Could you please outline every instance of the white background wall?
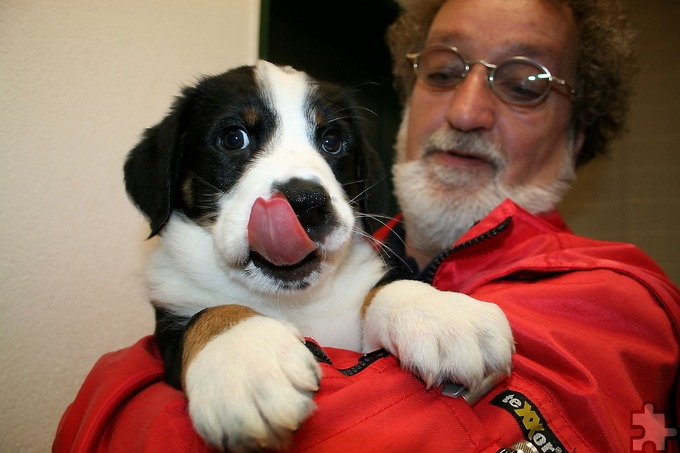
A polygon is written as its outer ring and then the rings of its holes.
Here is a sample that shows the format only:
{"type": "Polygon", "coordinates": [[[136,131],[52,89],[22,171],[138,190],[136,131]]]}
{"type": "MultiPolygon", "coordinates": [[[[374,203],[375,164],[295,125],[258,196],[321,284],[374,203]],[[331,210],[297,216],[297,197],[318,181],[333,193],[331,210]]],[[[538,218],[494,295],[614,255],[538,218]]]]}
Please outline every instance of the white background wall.
{"type": "Polygon", "coordinates": [[[59,418],[74,396],[87,371],[101,354],[128,345],[153,330],[153,316],[140,279],[149,228],[125,196],[121,169],[126,154],[135,144],[143,128],[154,125],[167,110],[181,83],[191,84],[200,73],[216,73],[237,65],[254,62],[258,52],[259,0],[183,0],[0,0],[0,452],[49,452],[59,418]]]}

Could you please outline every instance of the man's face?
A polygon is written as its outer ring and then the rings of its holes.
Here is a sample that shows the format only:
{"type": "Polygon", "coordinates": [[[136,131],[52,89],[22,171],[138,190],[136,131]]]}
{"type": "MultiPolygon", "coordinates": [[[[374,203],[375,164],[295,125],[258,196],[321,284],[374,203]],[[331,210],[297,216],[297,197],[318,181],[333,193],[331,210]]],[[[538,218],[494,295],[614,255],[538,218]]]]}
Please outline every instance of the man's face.
{"type": "MultiPolygon", "coordinates": [[[[571,101],[564,89],[552,89],[544,101],[531,107],[508,104],[495,95],[488,83],[488,69],[476,63],[462,82],[453,89],[443,90],[432,89],[419,80],[415,83],[398,142],[398,162],[394,169],[397,194],[405,214],[409,236],[416,229],[431,229],[431,223],[462,222],[456,235],[461,234],[508,196],[530,211],[539,212],[552,209],[564,194],[573,176],[575,155],[582,141],[581,132],[574,134],[570,126],[571,101]],[[416,219],[426,217],[428,225],[416,219]],[[423,199],[433,200],[429,207],[423,199]],[[440,217],[451,216],[450,222],[440,217]],[[430,207],[438,213],[430,214],[430,207]]],[[[543,0],[447,0],[438,12],[430,28],[425,47],[436,45],[456,46],[467,61],[483,60],[498,65],[511,57],[526,56],[542,64],[554,75],[574,86],[576,31],[569,9],[557,7],[543,0]]],[[[426,240],[439,242],[428,246],[434,251],[457,239],[447,237],[427,239],[433,232],[417,231],[426,240]]]]}

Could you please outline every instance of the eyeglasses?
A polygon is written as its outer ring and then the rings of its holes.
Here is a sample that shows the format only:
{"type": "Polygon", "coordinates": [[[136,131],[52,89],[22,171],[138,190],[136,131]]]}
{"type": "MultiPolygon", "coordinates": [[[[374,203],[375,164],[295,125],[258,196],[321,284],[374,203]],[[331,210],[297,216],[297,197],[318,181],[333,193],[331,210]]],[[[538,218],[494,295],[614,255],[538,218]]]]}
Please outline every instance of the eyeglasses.
{"type": "Polygon", "coordinates": [[[467,62],[456,47],[440,46],[430,46],[420,52],[407,54],[406,58],[411,61],[417,78],[431,88],[445,90],[455,88],[467,75],[474,64],[482,64],[488,71],[488,82],[491,89],[499,98],[508,103],[517,105],[530,106],[536,105],[545,99],[549,93],[553,83],[566,89],[568,95],[572,96],[576,93],[564,80],[553,76],[547,68],[538,62],[522,56],[513,57],[497,65],[481,60],[467,62]]]}

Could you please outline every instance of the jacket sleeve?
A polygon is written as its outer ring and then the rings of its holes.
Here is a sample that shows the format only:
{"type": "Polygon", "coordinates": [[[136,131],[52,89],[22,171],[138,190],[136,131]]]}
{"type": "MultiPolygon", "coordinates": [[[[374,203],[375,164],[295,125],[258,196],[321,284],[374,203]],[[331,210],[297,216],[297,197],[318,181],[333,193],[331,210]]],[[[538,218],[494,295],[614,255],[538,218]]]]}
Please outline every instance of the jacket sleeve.
{"type": "Polygon", "coordinates": [[[135,452],[142,453],[171,452],[184,453],[191,452],[202,453],[210,451],[193,430],[186,411],[186,400],[183,394],[163,381],[163,364],[152,337],[145,337],[130,347],[107,354],[100,358],[86,378],[75,399],[62,416],[53,445],[53,453],[135,452]]]}
{"type": "MultiPolygon", "coordinates": [[[[513,275],[485,284],[471,293],[473,297],[499,304],[509,318],[515,337],[517,352],[513,360],[513,375],[504,385],[504,390],[495,390],[496,398],[476,407],[481,419],[495,420],[497,407],[513,418],[526,438],[545,443],[547,437],[566,451],[620,452],[642,451],[642,445],[649,440],[659,450],[677,451],[670,425],[677,406],[677,390],[678,338],[672,315],[652,288],[624,272],[607,269],[513,275]]],[[[666,293],[666,302],[677,305],[677,293],[666,293]]]]}
{"type": "MultiPolygon", "coordinates": [[[[440,388],[427,391],[421,381],[399,367],[398,361],[390,355],[366,365],[359,353],[328,348],[329,363],[321,363],[324,375],[316,398],[317,409],[296,434],[291,451],[320,452],[408,452],[467,451],[493,453],[520,440],[529,439],[543,452],[614,452],[643,451],[642,444],[649,439],[662,451],[670,407],[668,390],[677,378],[678,341],[666,311],[648,288],[625,275],[605,269],[585,272],[562,272],[531,279],[526,276],[505,277],[485,284],[470,293],[473,297],[497,303],[504,309],[514,330],[517,346],[512,375],[472,407],[462,399],[443,395],[440,388]]],[[[129,348],[103,356],[86,379],[75,400],[63,416],[54,443],[53,452],[211,452],[192,429],[184,394],[163,382],[163,365],[152,338],[147,337],[129,348]]],[[[670,441],[666,451],[677,451],[670,441]]]]}

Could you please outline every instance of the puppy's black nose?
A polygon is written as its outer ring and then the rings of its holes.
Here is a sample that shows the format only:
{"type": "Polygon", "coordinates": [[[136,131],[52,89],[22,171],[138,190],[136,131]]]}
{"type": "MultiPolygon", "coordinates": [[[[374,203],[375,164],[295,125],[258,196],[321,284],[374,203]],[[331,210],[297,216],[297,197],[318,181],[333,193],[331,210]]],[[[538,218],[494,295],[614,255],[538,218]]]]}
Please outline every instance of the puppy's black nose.
{"type": "Polygon", "coordinates": [[[332,205],[330,197],[324,187],[317,182],[298,178],[294,178],[284,183],[280,184],[275,187],[288,201],[296,215],[301,225],[305,229],[312,240],[321,240],[325,235],[329,233],[334,223],[334,217],[332,205]]]}

